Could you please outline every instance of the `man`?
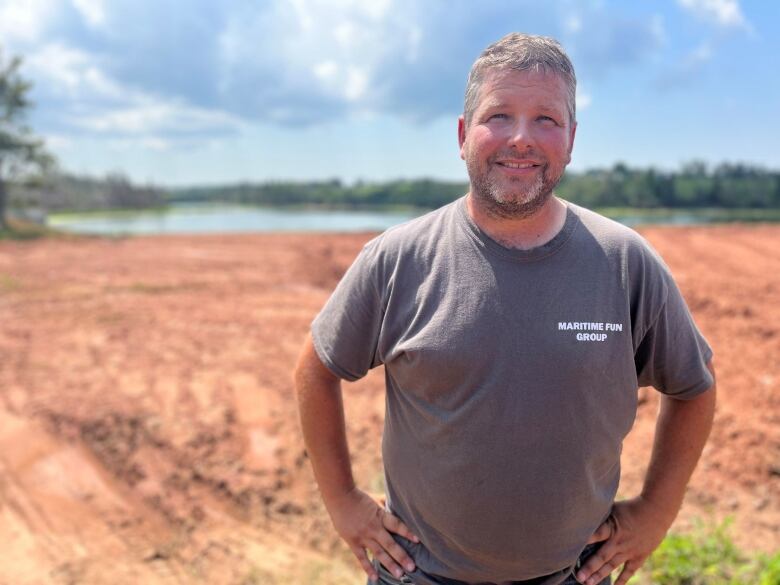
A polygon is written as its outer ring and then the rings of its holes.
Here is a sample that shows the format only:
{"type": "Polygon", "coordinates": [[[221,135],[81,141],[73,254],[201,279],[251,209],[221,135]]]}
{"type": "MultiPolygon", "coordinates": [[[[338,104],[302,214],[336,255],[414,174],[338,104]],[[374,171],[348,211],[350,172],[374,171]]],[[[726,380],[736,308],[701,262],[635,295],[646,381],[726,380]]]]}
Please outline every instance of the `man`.
{"type": "Polygon", "coordinates": [[[512,33],[486,49],[472,67],[457,133],[470,179],[470,192],[462,199],[385,233],[366,245],[314,323],[297,368],[296,381],[304,438],[323,500],[335,526],[373,582],[427,585],[532,583],[538,585],[609,583],[611,571],[623,567],[616,584],[624,585],[664,537],[675,516],[712,424],[715,394],[710,348],[698,331],[667,268],[641,237],[627,228],[555,197],[553,191],[569,161],[575,136],[575,73],[560,44],[548,38],[512,33]],[[355,485],[351,474],[339,380],[355,380],[380,363],[385,365],[387,406],[383,444],[388,503],[383,508],[355,485]],[[653,449],[642,493],[635,498],[615,503],[622,441],[634,422],[639,385],[653,385],[663,393],[653,449]]]}

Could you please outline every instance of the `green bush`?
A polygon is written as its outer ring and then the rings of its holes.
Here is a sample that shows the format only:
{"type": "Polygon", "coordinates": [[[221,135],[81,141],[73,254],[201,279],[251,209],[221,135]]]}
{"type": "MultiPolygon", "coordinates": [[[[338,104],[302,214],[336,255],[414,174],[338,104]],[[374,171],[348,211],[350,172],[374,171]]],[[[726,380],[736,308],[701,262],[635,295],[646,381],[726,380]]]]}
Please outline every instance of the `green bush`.
{"type": "Polygon", "coordinates": [[[633,579],[629,582],[633,585],[780,585],[780,552],[770,556],[762,555],[750,558],[737,548],[729,534],[732,519],[728,519],[721,524],[698,522],[690,533],[668,535],[633,579]]]}
{"type": "Polygon", "coordinates": [[[760,575],[759,585],[780,585],[780,551],[771,556],[762,558],[760,562],[763,566],[763,569],[760,575]]]}

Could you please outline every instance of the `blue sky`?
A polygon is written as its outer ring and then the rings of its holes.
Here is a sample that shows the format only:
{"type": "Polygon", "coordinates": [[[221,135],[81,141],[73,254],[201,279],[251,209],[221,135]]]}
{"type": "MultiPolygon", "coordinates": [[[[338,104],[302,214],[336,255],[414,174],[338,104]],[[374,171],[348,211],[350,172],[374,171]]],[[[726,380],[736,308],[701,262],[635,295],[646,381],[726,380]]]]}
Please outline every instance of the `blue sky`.
{"type": "Polygon", "coordinates": [[[468,69],[485,45],[514,30],[556,36],[569,52],[578,73],[578,131],[571,168],[579,170],[616,163],[673,169],[688,160],[741,161],[780,169],[780,34],[780,2],[727,0],[661,0],[654,2],[547,0],[224,0],[0,0],[0,43],[5,53],[24,56],[23,74],[34,82],[35,109],[28,119],[66,170],[99,175],[119,169],[136,180],[175,185],[280,179],[310,180],[337,177],[347,181],[419,177],[466,180],[465,168],[458,155],[456,128],[468,69]]]}

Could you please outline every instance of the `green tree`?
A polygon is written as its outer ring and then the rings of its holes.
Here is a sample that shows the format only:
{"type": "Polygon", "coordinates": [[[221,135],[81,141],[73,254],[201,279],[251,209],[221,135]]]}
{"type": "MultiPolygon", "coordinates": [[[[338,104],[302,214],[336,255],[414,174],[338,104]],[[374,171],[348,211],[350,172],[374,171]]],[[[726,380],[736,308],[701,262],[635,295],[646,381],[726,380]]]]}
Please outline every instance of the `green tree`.
{"type": "Polygon", "coordinates": [[[7,185],[8,180],[35,167],[41,169],[50,165],[54,160],[44,149],[42,140],[36,137],[25,123],[26,114],[33,105],[28,96],[32,84],[20,76],[21,57],[13,57],[7,62],[0,46],[0,229],[5,229],[7,225],[8,190],[7,185]]]}

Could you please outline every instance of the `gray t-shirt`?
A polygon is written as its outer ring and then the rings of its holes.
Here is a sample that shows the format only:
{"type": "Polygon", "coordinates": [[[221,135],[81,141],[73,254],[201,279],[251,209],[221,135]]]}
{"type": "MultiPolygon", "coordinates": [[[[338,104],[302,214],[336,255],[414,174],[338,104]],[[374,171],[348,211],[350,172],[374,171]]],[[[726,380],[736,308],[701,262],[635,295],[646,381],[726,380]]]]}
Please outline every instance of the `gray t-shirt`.
{"type": "Polygon", "coordinates": [[[565,225],[549,243],[526,252],[501,247],[474,224],[462,199],[386,232],[367,243],[311,326],[314,346],[322,362],[340,378],[354,381],[382,363],[386,369],[386,405],[383,454],[389,508],[421,538],[419,546],[399,538],[423,572],[472,582],[526,580],[571,567],[596,527],[608,516],[619,483],[621,444],[635,420],[638,386],[651,385],[666,394],[686,400],[706,390],[714,383],[706,366],[713,353],[697,329],[667,267],[639,234],[619,224],[568,202],[565,225]]]}

